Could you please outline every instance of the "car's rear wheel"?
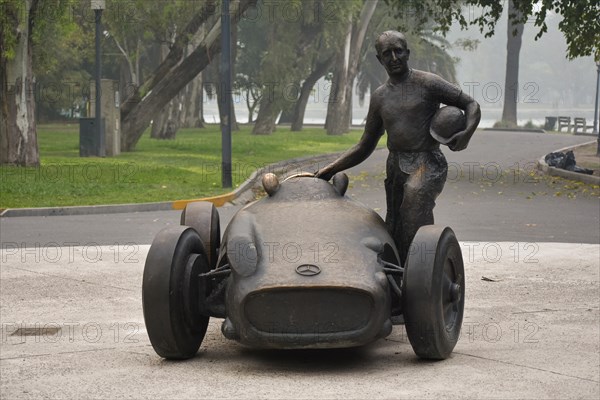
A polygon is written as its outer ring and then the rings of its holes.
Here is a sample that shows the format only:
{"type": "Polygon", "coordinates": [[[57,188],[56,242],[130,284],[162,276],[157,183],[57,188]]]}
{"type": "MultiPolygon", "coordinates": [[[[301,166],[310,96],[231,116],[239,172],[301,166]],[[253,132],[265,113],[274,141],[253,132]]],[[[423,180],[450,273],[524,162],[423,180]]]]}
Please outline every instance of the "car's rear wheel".
{"type": "Polygon", "coordinates": [[[448,357],[458,341],[463,318],[465,285],[463,260],[459,244],[452,229],[432,225],[421,227],[415,236],[407,259],[403,282],[403,309],[407,334],[410,342],[416,354],[423,359],[441,360],[448,357]]]}
{"type": "Polygon", "coordinates": [[[155,238],[149,250],[144,269],[142,290],[143,310],[146,327],[152,346],[160,356],[169,359],[184,359],[194,357],[206,333],[209,317],[199,312],[202,292],[198,275],[209,270],[203,243],[195,230],[186,226],[173,226],[161,230],[155,238]]]}
{"type": "Polygon", "coordinates": [[[215,207],[212,203],[204,201],[200,201],[187,204],[181,215],[180,224],[184,226],[188,226],[193,228],[198,232],[207,252],[206,256],[211,269],[216,267],[220,242],[220,222],[219,215],[215,207]]]}

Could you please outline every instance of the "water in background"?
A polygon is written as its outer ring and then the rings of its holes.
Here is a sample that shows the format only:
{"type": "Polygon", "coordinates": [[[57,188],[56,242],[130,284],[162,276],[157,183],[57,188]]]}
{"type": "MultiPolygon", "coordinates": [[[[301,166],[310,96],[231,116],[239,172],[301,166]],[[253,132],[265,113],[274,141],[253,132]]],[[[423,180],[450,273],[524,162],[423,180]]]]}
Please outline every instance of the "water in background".
{"type": "MultiPolygon", "coordinates": [[[[570,116],[571,118],[580,117],[586,118],[587,125],[593,125],[593,108],[577,108],[567,109],[563,108],[559,111],[557,108],[540,106],[539,108],[530,108],[520,107],[518,110],[518,124],[522,126],[531,121],[536,126],[543,128],[546,116],[570,116]]],[[[324,125],[327,111],[327,104],[319,103],[309,103],[306,110],[304,122],[311,125],[324,125]]],[[[482,117],[479,127],[484,128],[492,127],[496,121],[500,120],[502,112],[502,108],[482,108],[482,117]]],[[[219,123],[219,118],[216,101],[207,101],[204,105],[204,118],[207,123],[219,123]]],[[[368,101],[361,107],[356,100],[353,110],[353,114],[352,125],[363,126],[368,109],[368,101]]],[[[248,111],[245,103],[234,104],[237,121],[245,124],[248,120],[248,111]]]]}

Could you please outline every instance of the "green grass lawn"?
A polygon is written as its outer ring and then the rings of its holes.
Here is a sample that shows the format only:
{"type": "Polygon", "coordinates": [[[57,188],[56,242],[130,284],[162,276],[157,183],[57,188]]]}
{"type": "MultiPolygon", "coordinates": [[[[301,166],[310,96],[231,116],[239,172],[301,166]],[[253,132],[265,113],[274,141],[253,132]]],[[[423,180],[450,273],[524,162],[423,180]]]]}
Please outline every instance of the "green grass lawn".
{"type": "MultiPolygon", "coordinates": [[[[78,124],[37,126],[41,160],[41,168],[0,167],[1,188],[0,193],[0,208],[37,207],[149,202],[199,198],[226,193],[231,190],[221,188],[221,139],[219,127],[214,125],[203,129],[184,129],[179,131],[175,140],[153,140],[147,134],[139,141],[136,151],[109,158],[79,158],[79,128],[78,124]]],[[[241,131],[233,132],[233,183],[235,188],[247,179],[256,169],[281,160],[342,151],[357,143],[362,131],[354,131],[342,136],[329,136],[321,128],[308,128],[300,132],[292,132],[287,128],[279,128],[274,134],[266,136],[252,136],[250,127],[242,127],[241,131]]]]}

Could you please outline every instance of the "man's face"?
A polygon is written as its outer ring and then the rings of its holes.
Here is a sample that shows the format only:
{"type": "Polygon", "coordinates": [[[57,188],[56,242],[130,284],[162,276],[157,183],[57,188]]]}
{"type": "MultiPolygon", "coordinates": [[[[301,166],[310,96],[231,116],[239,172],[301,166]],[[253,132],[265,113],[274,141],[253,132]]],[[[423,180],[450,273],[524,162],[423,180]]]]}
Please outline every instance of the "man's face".
{"type": "Polygon", "coordinates": [[[408,70],[408,61],[410,52],[401,38],[396,35],[388,35],[380,38],[380,52],[377,56],[380,62],[385,68],[389,76],[396,75],[401,75],[408,70]]]}

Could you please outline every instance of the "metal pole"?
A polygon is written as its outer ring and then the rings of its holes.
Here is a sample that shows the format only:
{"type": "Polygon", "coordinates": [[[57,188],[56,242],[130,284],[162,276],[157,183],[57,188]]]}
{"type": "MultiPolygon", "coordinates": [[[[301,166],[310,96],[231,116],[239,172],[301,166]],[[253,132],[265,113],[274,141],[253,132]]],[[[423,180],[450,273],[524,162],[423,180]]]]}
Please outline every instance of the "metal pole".
{"type": "Polygon", "coordinates": [[[600,80],[600,61],[596,62],[597,68],[597,80],[596,89],[595,104],[594,113],[593,134],[598,134],[597,145],[597,156],[600,156],[600,133],[598,127],[598,116],[599,102],[600,80]]]}
{"type": "MultiPolygon", "coordinates": [[[[103,133],[101,125],[101,53],[101,23],[102,9],[95,9],[95,85],[95,123],[97,131],[97,138],[100,139],[103,133]]],[[[96,149],[98,155],[102,155],[100,149],[96,149]]]]}
{"type": "Polygon", "coordinates": [[[231,29],[229,7],[229,0],[222,0],[221,28],[221,69],[220,74],[221,86],[219,90],[222,90],[221,97],[223,102],[222,107],[221,123],[222,141],[222,188],[232,188],[232,153],[231,122],[232,118],[231,111],[232,111],[231,102],[231,82],[232,78],[231,73],[231,29]]]}

